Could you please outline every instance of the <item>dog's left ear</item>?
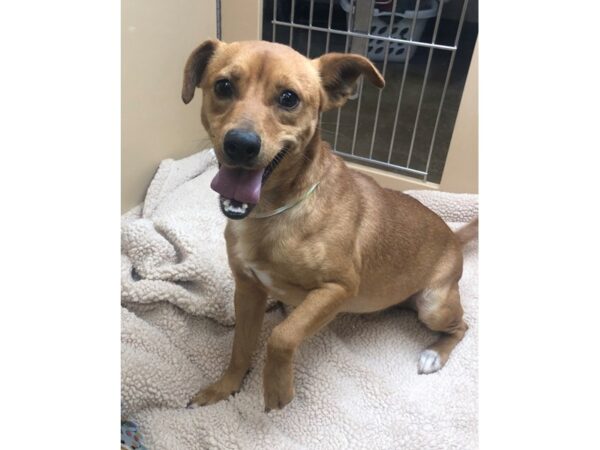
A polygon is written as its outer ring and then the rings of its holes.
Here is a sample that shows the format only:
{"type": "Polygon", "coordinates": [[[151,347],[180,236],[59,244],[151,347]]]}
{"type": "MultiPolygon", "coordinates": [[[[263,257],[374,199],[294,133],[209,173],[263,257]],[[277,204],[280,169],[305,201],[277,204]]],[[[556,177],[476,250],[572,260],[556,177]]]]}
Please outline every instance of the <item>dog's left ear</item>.
{"type": "Polygon", "coordinates": [[[320,74],[323,93],[322,98],[321,110],[325,111],[342,106],[347,100],[352,93],[357,80],[360,75],[364,75],[370,82],[379,88],[385,87],[385,82],[382,76],[375,66],[367,58],[355,54],[329,53],[313,60],[320,74]]]}
{"type": "Polygon", "coordinates": [[[184,77],[182,91],[182,99],[185,104],[187,104],[194,98],[195,89],[200,86],[204,72],[211,58],[220,44],[221,46],[221,42],[217,40],[207,40],[194,50],[188,58],[184,71],[184,77]]]}

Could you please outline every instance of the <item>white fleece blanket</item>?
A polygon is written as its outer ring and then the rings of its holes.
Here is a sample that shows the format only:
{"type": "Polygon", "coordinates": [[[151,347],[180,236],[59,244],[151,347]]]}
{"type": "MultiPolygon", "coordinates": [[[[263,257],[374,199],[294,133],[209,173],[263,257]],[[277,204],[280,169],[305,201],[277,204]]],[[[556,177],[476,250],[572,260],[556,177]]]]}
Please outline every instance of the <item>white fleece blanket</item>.
{"type": "MultiPolygon", "coordinates": [[[[418,322],[415,313],[397,308],[369,315],[343,315],[301,346],[294,361],[296,397],[284,410],[263,413],[262,378],[266,339],[271,329],[285,317],[282,308],[270,308],[265,319],[260,346],[251,369],[238,394],[214,405],[196,409],[184,408],[191,396],[203,386],[217,379],[228,362],[233,336],[233,284],[227,263],[223,233],[226,220],[219,211],[216,195],[208,186],[217,169],[213,151],[204,151],[178,161],[163,160],[149,188],[144,204],[122,216],[122,416],[138,422],[148,448],[155,450],[188,450],[213,448],[338,449],[342,448],[389,449],[477,449],[478,285],[477,241],[465,247],[465,267],[460,289],[469,330],[442,371],[429,375],[417,375],[418,354],[437,336],[418,322]]],[[[410,193],[443,217],[454,228],[478,215],[477,195],[416,191],[410,193]]]]}

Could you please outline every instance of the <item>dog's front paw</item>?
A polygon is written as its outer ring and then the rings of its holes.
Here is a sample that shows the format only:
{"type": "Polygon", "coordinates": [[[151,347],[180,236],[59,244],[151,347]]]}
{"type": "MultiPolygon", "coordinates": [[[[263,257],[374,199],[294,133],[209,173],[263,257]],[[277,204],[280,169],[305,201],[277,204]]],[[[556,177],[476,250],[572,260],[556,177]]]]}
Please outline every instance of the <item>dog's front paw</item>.
{"type": "Polygon", "coordinates": [[[291,402],[294,396],[294,391],[291,365],[288,367],[274,367],[267,363],[264,374],[264,391],[265,413],[272,410],[281,409],[291,402]]]}
{"type": "Polygon", "coordinates": [[[189,408],[195,408],[201,406],[211,405],[227,398],[232,394],[236,393],[239,389],[239,383],[234,383],[224,377],[222,379],[201,390],[196,394],[194,396],[187,406],[189,408]]]}
{"type": "Polygon", "coordinates": [[[281,409],[291,402],[294,396],[294,391],[293,386],[290,385],[289,387],[278,388],[274,388],[266,389],[264,393],[265,409],[265,413],[274,410],[281,409]]]}

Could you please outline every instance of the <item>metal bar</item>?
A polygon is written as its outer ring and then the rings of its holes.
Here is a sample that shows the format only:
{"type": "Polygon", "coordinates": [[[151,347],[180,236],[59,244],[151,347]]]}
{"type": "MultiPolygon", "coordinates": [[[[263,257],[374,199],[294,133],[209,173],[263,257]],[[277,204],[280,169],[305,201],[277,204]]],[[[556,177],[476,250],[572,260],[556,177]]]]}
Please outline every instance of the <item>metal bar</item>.
{"type": "Polygon", "coordinates": [[[218,40],[222,40],[221,16],[221,0],[216,0],[216,35],[218,40]]]}
{"type": "MultiPolygon", "coordinates": [[[[333,5],[333,0],[330,0],[329,7],[328,24],[327,29],[330,30],[331,28],[332,21],[333,5]]],[[[326,48],[325,53],[329,52],[330,41],[330,37],[331,33],[328,31],[326,31],[326,48]]]]}
{"type": "MultiPolygon", "coordinates": [[[[394,142],[396,139],[396,129],[398,125],[398,117],[400,114],[400,106],[402,103],[402,95],[404,92],[404,85],[406,82],[406,75],[408,72],[408,65],[410,61],[410,52],[414,49],[409,45],[406,49],[406,58],[402,72],[402,80],[400,83],[400,91],[398,91],[398,100],[396,103],[396,112],[394,116],[394,128],[392,128],[392,137],[390,140],[390,147],[388,150],[388,157],[387,162],[389,163],[392,159],[392,150],[394,147],[394,142]]],[[[410,35],[409,39],[412,40],[415,29],[415,25],[417,21],[417,14],[415,14],[412,21],[411,26],[410,35]]],[[[418,10],[419,5],[417,5],[418,10]]]]}
{"type": "Polygon", "coordinates": [[[361,79],[358,89],[358,94],[357,92],[358,98],[357,107],[355,115],[355,121],[353,135],[351,150],[351,154],[354,155],[355,150],[357,133],[358,129],[358,123],[360,115],[361,104],[362,100],[363,84],[363,80],[361,79]]]}
{"type": "Polygon", "coordinates": [[[427,175],[426,172],[421,171],[393,164],[371,159],[334,150],[334,153],[342,157],[342,158],[363,163],[370,165],[379,166],[389,170],[391,168],[409,173],[423,177],[427,175]]]}
{"type": "MultiPolygon", "coordinates": [[[[411,160],[418,127],[419,123],[422,104],[427,84],[428,77],[434,50],[430,48],[429,50],[427,63],[422,86],[414,124],[406,166],[410,167],[411,160]]],[[[439,7],[433,33],[432,42],[435,42],[439,28],[439,25],[444,3],[443,1],[439,3],[439,7]]]]}
{"type": "MultiPolygon", "coordinates": [[[[400,114],[400,106],[402,103],[402,95],[404,92],[404,85],[406,82],[406,75],[408,72],[408,65],[410,62],[410,53],[413,49],[410,45],[406,47],[406,59],[404,63],[404,68],[402,71],[402,80],[400,83],[400,91],[398,91],[398,100],[396,103],[396,112],[394,115],[394,128],[392,128],[392,137],[390,140],[390,147],[388,150],[388,157],[387,161],[390,162],[392,158],[392,150],[394,147],[394,141],[396,138],[396,128],[398,125],[398,117],[400,114]]],[[[414,15],[411,26],[410,35],[409,39],[412,40],[413,34],[415,30],[415,25],[417,21],[417,14],[414,15]]]]}
{"type": "MultiPolygon", "coordinates": [[[[358,123],[359,119],[362,100],[362,96],[364,81],[364,76],[361,80],[357,90],[358,99],[356,112],[352,144],[351,150],[351,154],[354,155],[355,148],[356,144],[356,139],[358,128],[358,123]]],[[[373,15],[373,9],[375,4],[375,0],[371,0],[370,7],[368,11],[369,17],[367,28],[368,32],[371,30],[373,15]]],[[[368,38],[362,50],[363,55],[366,57],[368,53],[368,38]]],[[[360,11],[361,15],[365,12],[360,11]]],[[[357,8],[357,15],[359,12],[357,8]]],[[[391,33],[391,27],[390,29],[390,35],[391,33]]],[[[354,49],[354,43],[353,46],[354,49]]]]}
{"type": "MultiPolygon", "coordinates": [[[[353,19],[352,21],[353,15],[352,13],[353,9],[355,0],[351,0],[350,5],[350,9],[351,13],[349,14],[347,23],[348,33],[341,32],[340,34],[346,34],[346,40],[345,44],[344,53],[348,52],[350,32],[352,25],[353,19]]],[[[334,140],[334,144],[333,149],[335,150],[337,147],[338,136],[341,116],[341,108],[342,107],[338,108],[336,124],[336,128],[334,140]]],[[[331,30],[332,32],[335,30],[331,30]]]]}
{"type": "Polygon", "coordinates": [[[277,18],[277,6],[278,0],[273,0],[273,11],[272,30],[272,42],[276,42],[276,26],[275,22],[277,18]]]}
{"type": "MultiPolygon", "coordinates": [[[[456,54],[454,51],[451,56],[443,89],[437,114],[427,160],[424,181],[427,181],[428,172],[430,164],[436,136],[447,89],[451,75],[456,54]]],[[[464,0],[463,10],[462,11],[457,30],[457,34],[455,38],[455,45],[457,48],[462,28],[469,0],[464,0]]]]}
{"type": "MultiPolygon", "coordinates": [[[[347,36],[360,37],[376,40],[379,40],[393,42],[410,45],[418,47],[432,48],[440,50],[454,51],[456,48],[452,46],[415,41],[389,37],[383,37],[371,34],[372,33],[367,34],[349,31],[345,31],[325,28],[322,27],[312,26],[312,31],[328,32],[335,34],[347,36]]],[[[280,21],[274,21],[276,25],[281,25],[301,29],[308,29],[310,28],[306,25],[280,21]]]]}
{"type": "MultiPolygon", "coordinates": [[[[291,9],[290,24],[290,29],[289,46],[292,47],[293,41],[293,35],[295,8],[295,0],[292,0],[291,9]]],[[[276,18],[274,18],[274,23],[278,24],[276,18]]]]}
{"type": "MultiPolygon", "coordinates": [[[[372,159],[373,152],[377,126],[380,108],[382,93],[382,89],[379,89],[375,116],[369,155],[369,159],[372,159]]],[[[385,76],[387,68],[388,54],[390,42],[386,40],[384,51],[384,61],[382,71],[382,75],[385,80],[385,76]]],[[[397,4],[397,0],[393,0],[390,18],[389,28],[389,32],[388,36],[391,36],[397,4]]],[[[418,12],[419,1],[421,0],[417,0],[417,10],[418,12]]],[[[412,35],[409,37],[412,38],[412,35]]]]}
{"type": "MultiPolygon", "coordinates": [[[[333,4],[333,0],[330,0],[329,4],[328,21],[328,29],[332,28],[331,27],[332,22],[333,4]]],[[[330,33],[326,31],[326,46],[325,53],[329,53],[330,41],[330,33]]],[[[321,111],[319,118],[319,126],[322,126],[323,111],[322,113],[321,111]]]]}
{"type": "Polygon", "coordinates": [[[309,24],[308,36],[307,43],[307,48],[306,57],[310,57],[311,36],[312,28],[313,17],[314,5],[314,1],[316,0],[310,0],[309,24]]]}

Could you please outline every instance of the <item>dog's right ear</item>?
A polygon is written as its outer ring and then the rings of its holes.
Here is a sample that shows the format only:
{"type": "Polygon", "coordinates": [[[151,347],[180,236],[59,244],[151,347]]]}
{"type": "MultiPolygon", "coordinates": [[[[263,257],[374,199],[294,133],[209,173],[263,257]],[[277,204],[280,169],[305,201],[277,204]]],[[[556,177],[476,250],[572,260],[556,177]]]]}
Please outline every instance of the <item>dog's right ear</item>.
{"type": "Polygon", "coordinates": [[[194,50],[189,57],[185,66],[182,93],[182,99],[185,104],[187,104],[193,99],[196,87],[200,87],[202,78],[209,61],[215,52],[218,46],[222,43],[217,40],[207,40],[194,50]]]}

